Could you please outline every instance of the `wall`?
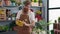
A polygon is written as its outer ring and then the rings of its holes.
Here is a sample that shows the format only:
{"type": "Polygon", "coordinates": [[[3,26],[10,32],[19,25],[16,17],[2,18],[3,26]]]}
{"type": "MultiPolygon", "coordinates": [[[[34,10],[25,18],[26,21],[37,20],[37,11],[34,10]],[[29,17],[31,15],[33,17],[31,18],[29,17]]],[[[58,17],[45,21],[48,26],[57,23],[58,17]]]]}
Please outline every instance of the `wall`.
{"type": "MultiPolygon", "coordinates": [[[[43,2],[43,11],[44,9],[43,15],[46,22],[47,22],[47,0],[42,0],[43,2]]],[[[45,29],[47,30],[47,25],[45,29]]]]}

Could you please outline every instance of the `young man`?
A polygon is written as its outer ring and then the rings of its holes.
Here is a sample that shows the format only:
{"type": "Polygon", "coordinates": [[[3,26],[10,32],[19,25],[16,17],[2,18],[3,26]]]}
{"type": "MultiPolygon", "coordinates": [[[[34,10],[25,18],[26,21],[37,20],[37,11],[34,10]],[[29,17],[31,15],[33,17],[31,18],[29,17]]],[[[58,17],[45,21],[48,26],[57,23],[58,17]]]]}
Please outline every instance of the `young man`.
{"type": "Polygon", "coordinates": [[[28,1],[25,1],[24,6],[24,8],[17,13],[16,21],[17,20],[24,20],[23,24],[24,22],[24,26],[19,28],[20,30],[19,34],[31,34],[32,30],[32,28],[35,24],[35,16],[34,11],[33,13],[30,9],[30,3],[31,5],[30,1],[26,0],[28,1]]]}

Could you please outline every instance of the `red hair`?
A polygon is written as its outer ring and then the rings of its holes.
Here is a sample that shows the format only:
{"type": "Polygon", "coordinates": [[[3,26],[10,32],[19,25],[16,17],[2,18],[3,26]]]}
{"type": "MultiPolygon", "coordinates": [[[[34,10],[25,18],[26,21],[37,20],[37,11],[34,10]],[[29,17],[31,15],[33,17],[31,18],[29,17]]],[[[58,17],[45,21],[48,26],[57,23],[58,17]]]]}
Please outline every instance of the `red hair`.
{"type": "Polygon", "coordinates": [[[25,6],[30,5],[32,3],[28,0],[26,0],[24,3],[25,6]]]}

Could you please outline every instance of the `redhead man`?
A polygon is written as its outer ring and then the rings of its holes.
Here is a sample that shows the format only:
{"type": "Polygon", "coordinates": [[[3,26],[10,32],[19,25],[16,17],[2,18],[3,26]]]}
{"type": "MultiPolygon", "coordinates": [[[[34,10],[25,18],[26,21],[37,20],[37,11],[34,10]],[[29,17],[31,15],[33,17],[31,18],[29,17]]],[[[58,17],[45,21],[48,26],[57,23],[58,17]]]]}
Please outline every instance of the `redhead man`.
{"type": "Polygon", "coordinates": [[[25,0],[24,7],[24,8],[17,13],[17,14],[16,20],[24,20],[23,24],[24,22],[24,26],[19,28],[19,34],[31,34],[32,30],[32,27],[35,26],[35,16],[34,11],[33,13],[30,9],[30,6],[31,2],[27,0],[26,2],[25,0]]]}

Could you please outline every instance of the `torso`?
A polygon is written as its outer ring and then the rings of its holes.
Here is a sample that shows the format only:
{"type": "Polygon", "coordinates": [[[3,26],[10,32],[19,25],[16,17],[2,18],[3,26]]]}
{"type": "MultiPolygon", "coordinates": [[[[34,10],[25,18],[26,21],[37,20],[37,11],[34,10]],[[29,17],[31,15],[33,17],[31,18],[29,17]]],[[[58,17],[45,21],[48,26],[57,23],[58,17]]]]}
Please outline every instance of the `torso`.
{"type": "Polygon", "coordinates": [[[30,24],[29,15],[25,14],[21,14],[20,16],[20,20],[26,22],[28,24],[30,24]]]}

